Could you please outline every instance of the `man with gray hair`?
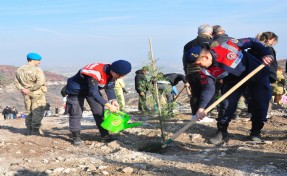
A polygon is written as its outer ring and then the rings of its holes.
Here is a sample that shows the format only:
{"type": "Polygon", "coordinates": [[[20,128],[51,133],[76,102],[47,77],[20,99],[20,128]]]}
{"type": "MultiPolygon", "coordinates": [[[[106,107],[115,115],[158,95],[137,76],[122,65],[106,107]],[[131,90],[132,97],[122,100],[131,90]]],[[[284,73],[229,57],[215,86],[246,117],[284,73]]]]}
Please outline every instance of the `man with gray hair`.
{"type": "Polygon", "coordinates": [[[184,71],[186,75],[186,78],[192,90],[192,96],[190,100],[190,104],[192,111],[192,115],[195,115],[198,109],[200,96],[201,94],[202,87],[200,81],[200,76],[199,71],[200,73],[200,67],[192,63],[188,63],[187,58],[189,52],[188,51],[192,48],[196,46],[200,46],[202,48],[206,49],[210,49],[211,43],[213,42],[212,38],[212,34],[213,30],[212,26],[207,24],[203,24],[198,27],[198,36],[193,40],[189,42],[184,46],[183,57],[183,61],[184,71]]]}
{"type": "Polygon", "coordinates": [[[213,28],[212,37],[213,35],[213,41],[214,41],[211,46],[211,48],[212,48],[218,45],[231,39],[233,39],[233,38],[228,36],[225,32],[224,28],[222,26],[218,25],[214,25],[213,28]]]}

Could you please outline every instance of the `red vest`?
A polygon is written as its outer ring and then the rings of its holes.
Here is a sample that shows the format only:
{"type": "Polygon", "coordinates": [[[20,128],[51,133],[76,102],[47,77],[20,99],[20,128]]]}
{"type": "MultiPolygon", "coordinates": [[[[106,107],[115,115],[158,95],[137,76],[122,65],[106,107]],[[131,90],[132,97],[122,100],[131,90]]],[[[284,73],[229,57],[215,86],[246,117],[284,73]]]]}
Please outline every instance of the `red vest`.
{"type": "Polygon", "coordinates": [[[236,39],[232,39],[216,47],[212,48],[212,50],[214,50],[216,57],[216,62],[218,62],[228,67],[234,68],[240,63],[243,56],[242,52],[241,52],[239,47],[234,44],[238,42],[236,39]]]}
{"type": "Polygon", "coordinates": [[[104,68],[106,64],[89,64],[87,65],[82,69],[81,74],[82,74],[92,77],[99,82],[99,86],[102,87],[104,87],[108,82],[108,81],[111,77],[111,76],[104,72],[104,68]]]}
{"type": "Polygon", "coordinates": [[[235,73],[239,70],[238,65],[241,61],[243,57],[243,55],[240,49],[236,44],[238,42],[236,39],[232,39],[228,41],[219,45],[219,46],[212,48],[212,49],[214,53],[215,60],[217,64],[214,66],[207,68],[209,69],[202,68],[201,71],[206,75],[210,76],[214,78],[222,78],[228,75],[228,73],[232,73],[236,75],[235,73]]]}

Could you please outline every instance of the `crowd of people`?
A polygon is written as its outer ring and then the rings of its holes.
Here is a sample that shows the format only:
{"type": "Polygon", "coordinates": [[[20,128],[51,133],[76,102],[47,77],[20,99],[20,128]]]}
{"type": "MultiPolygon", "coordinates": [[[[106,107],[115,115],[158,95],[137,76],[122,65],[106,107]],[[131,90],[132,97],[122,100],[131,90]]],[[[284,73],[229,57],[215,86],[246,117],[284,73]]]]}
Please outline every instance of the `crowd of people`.
{"type": "Polygon", "coordinates": [[[13,106],[14,107],[7,106],[3,109],[2,114],[4,116],[4,120],[12,119],[16,119],[17,118],[18,110],[13,106]]]}
{"type": "MultiPolygon", "coordinates": [[[[149,77],[149,67],[145,66],[135,72],[135,89],[139,96],[138,103],[138,111],[144,112],[149,110],[146,103],[147,99],[147,94],[150,90],[147,85],[151,82],[157,85],[159,94],[166,97],[167,103],[171,103],[178,93],[176,86],[181,80],[184,84],[184,86],[192,91],[190,99],[190,104],[192,115],[196,115],[197,120],[201,120],[207,115],[206,108],[215,101],[216,97],[224,94],[248,74],[261,65],[266,66],[240,87],[218,105],[217,131],[213,138],[209,139],[211,144],[219,144],[228,139],[228,127],[230,122],[234,117],[239,99],[242,95],[246,95],[246,102],[248,102],[248,112],[250,112],[252,126],[250,130],[250,140],[258,141],[261,140],[261,131],[264,125],[267,120],[269,107],[272,95],[274,95],[274,103],[279,104],[284,93],[285,79],[283,75],[283,69],[278,66],[276,59],[276,53],[273,47],[278,41],[278,36],[272,32],[264,32],[260,33],[254,38],[250,38],[236,39],[227,35],[223,27],[219,25],[212,26],[205,24],[198,27],[198,36],[183,46],[183,54],[182,61],[184,74],[174,73],[157,73],[156,77],[149,77]]],[[[69,116],[69,129],[73,137],[73,144],[78,146],[82,144],[81,133],[81,120],[84,107],[84,100],[88,102],[103,142],[109,142],[115,140],[115,137],[109,134],[109,132],[101,127],[104,116],[104,110],[107,109],[111,112],[125,111],[124,93],[128,93],[122,78],[131,72],[132,66],[130,62],[126,60],[117,60],[109,64],[107,63],[92,63],[80,68],[78,72],[67,80],[67,84],[64,89],[65,105],[65,111],[69,116]]],[[[47,113],[50,107],[47,107],[45,95],[47,91],[45,76],[41,68],[38,67],[41,62],[42,57],[36,53],[29,53],[27,56],[28,63],[17,69],[16,74],[16,85],[23,95],[26,110],[30,112],[25,119],[25,123],[27,128],[27,135],[42,135],[41,128],[43,116],[47,113]]],[[[3,111],[5,119],[9,117],[8,113],[3,111]]]]}

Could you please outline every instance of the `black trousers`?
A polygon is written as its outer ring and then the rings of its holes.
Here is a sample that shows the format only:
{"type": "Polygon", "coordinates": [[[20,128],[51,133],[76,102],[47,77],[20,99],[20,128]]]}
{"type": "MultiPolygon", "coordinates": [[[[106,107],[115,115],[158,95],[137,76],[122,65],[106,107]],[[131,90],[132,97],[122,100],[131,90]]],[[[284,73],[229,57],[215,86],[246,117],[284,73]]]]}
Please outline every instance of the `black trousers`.
{"type": "Polygon", "coordinates": [[[100,132],[101,136],[104,136],[109,134],[107,130],[103,129],[100,125],[103,121],[104,115],[104,106],[102,105],[98,102],[92,97],[77,95],[68,95],[67,100],[67,111],[69,115],[69,128],[71,132],[81,131],[81,122],[83,110],[84,100],[86,99],[90,107],[93,114],[93,116],[96,122],[96,124],[100,132]]]}
{"type": "Polygon", "coordinates": [[[195,115],[199,108],[199,103],[202,89],[201,80],[199,72],[198,73],[188,74],[186,77],[187,80],[190,85],[192,92],[192,97],[190,99],[190,104],[192,112],[192,115],[195,115]]]}

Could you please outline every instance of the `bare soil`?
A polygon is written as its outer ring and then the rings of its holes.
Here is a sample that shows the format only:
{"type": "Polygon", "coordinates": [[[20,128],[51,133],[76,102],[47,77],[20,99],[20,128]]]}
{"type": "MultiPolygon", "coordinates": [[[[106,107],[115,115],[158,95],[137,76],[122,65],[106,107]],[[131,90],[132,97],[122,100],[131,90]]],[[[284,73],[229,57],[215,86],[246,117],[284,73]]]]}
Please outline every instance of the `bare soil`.
{"type": "MultiPolygon", "coordinates": [[[[0,140],[0,175],[10,176],[15,175],[19,176],[72,175],[162,175],[231,175],[238,176],[249,175],[253,176],[262,175],[282,176],[287,174],[287,119],[285,110],[276,110],[273,112],[274,116],[268,121],[264,127],[262,136],[264,141],[260,142],[252,142],[248,139],[251,121],[243,115],[237,120],[233,120],[229,128],[230,137],[229,141],[218,146],[213,145],[208,143],[208,139],[214,135],[216,131],[216,121],[205,123],[197,123],[192,126],[165,149],[160,153],[139,152],[138,149],[153,142],[161,142],[158,118],[146,116],[135,112],[131,107],[128,113],[134,121],[143,121],[144,123],[141,127],[131,128],[114,135],[119,139],[108,144],[99,141],[99,133],[92,117],[88,113],[82,120],[82,137],[84,144],[79,147],[71,145],[72,141],[68,127],[68,117],[63,115],[47,117],[43,119],[43,128],[44,136],[25,136],[25,130],[24,119],[6,120],[1,119],[0,140]]],[[[189,121],[191,116],[189,112],[183,111],[173,118],[166,120],[164,129],[168,138],[183,127],[189,121]]],[[[212,119],[217,115],[213,114],[212,119]]]]}

